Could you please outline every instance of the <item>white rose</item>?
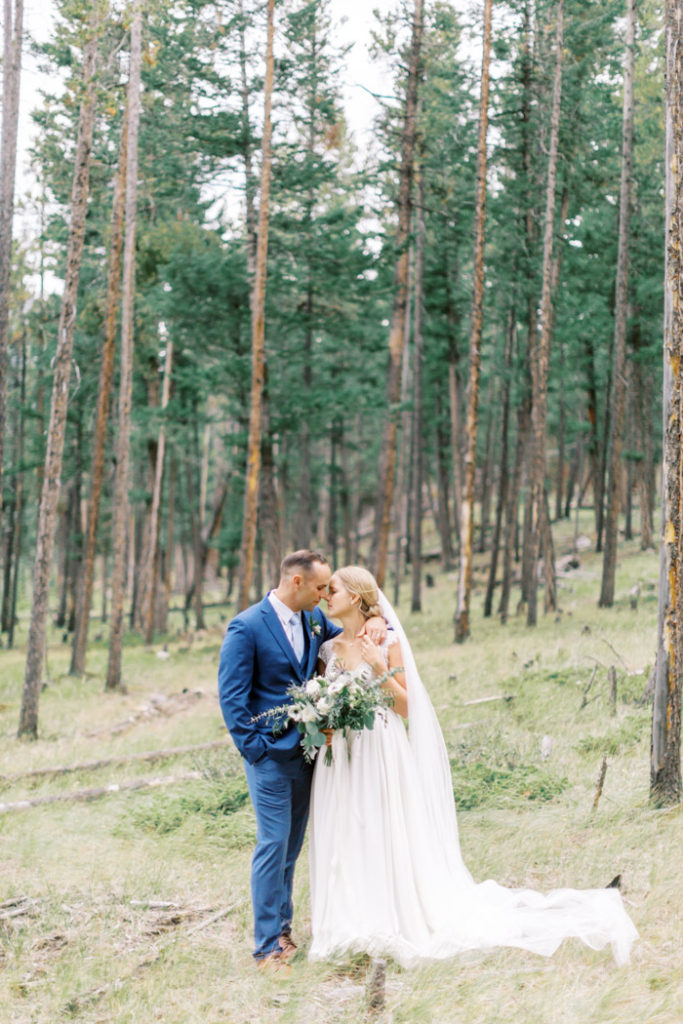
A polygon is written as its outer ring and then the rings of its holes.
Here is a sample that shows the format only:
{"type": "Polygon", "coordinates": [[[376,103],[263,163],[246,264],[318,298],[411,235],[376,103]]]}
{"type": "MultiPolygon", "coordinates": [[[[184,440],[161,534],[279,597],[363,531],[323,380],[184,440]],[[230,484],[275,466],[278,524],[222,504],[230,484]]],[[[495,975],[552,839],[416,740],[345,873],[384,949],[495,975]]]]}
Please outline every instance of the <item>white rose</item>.
{"type": "Polygon", "coordinates": [[[328,697],[324,696],[319,699],[316,703],[316,708],[319,714],[325,715],[329,713],[333,707],[333,703],[328,697]]]}
{"type": "Polygon", "coordinates": [[[311,679],[306,683],[305,687],[305,691],[307,695],[315,699],[320,695],[321,691],[321,687],[319,682],[315,679],[311,679]]]}

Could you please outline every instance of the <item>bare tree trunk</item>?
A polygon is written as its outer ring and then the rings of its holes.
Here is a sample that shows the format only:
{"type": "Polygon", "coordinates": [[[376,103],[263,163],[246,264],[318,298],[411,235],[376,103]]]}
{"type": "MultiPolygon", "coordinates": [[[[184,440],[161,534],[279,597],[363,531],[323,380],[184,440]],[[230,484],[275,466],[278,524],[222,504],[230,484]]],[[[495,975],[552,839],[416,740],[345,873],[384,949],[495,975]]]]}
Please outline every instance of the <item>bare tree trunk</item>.
{"type": "Polygon", "coordinates": [[[140,88],[142,33],[142,0],[136,0],[132,15],[127,117],[127,145],[125,187],[125,237],[123,257],[123,280],[121,326],[121,362],[118,411],[117,461],[114,491],[114,511],[112,529],[113,566],[108,669],[105,686],[108,691],[116,690],[126,692],[121,676],[126,578],[126,525],[128,517],[128,482],[129,470],[134,333],[135,253],[138,159],[138,142],[140,111],[140,88]]]}
{"type": "Polygon", "coordinates": [[[512,358],[516,328],[515,310],[513,305],[509,310],[505,342],[503,394],[502,399],[500,465],[498,494],[491,550],[491,557],[488,582],[484,605],[484,617],[491,617],[496,578],[504,510],[506,506],[508,487],[508,437],[511,381],[512,371],[512,358]]]}
{"type": "MultiPolygon", "coordinates": [[[[541,309],[540,315],[541,325],[540,337],[531,356],[532,378],[532,410],[533,444],[530,480],[532,502],[531,513],[530,570],[531,580],[527,595],[527,625],[535,625],[537,621],[537,598],[536,569],[543,531],[546,436],[547,402],[547,384],[552,321],[552,284],[555,199],[562,83],[563,29],[563,0],[558,1],[555,46],[555,66],[547,179],[543,258],[541,309]]],[[[554,577],[554,568],[551,563],[550,552],[546,549],[544,553],[546,584],[554,577]]]]}
{"type": "Polygon", "coordinates": [[[106,441],[113,379],[115,347],[120,288],[127,136],[127,121],[124,117],[120,144],[119,165],[115,176],[108,264],[108,275],[104,341],[100,369],[91,472],[91,486],[87,517],[85,547],[78,591],[70,673],[81,676],[85,670],[87,641],[94,576],[96,545],[102,487],[104,476],[106,441]]]}
{"type": "Polygon", "coordinates": [[[412,540],[412,571],[411,612],[421,611],[422,558],[422,496],[424,472],[423,457],[423,331],[424,309],[424,252],[425,246],[424,197],[424,178],[419,163],[416,172],[416,187],[417,195],[416,218],[415,302],[414,319],[413,428],[413,502],[414,506],[412,540]]]}
{"type": "Polygon", "coordinates": [[[33,578],[34,589],[28,641],[27,657],[18,735],[37,739],[39,697],[42,681],[42,669],[46,640],[50,568],[52,558],[63,455],[78,288],[88,199],[90,163],[95,111],[94,75],[96,69],[99,37],[98,26],[94,19],[84,51],[83,78],[84,94],[80,109],[73,184],[71,198],[71,222],[69,230],[65,284],[60,315],[57,350],[54,359],[54,373],[44,472],[39,514],[33,578]]]}
{"type": "Polygon", "coordinates": [[[465,476],[461,510],[461,548],[457,606],[455,616],[455,642],[462,643],[470,634],[470,609],[473,549],[473,513],[481,351],[484,281],[484,254],[487,156],[486,141],[488,122],[488,104],[492,0],[485,0],[479,124],[476,198],[475,209],[474,276],[469,345],[469,360],[467,402],[465,476]]]}
{"type": "Polygon", "coordinates": [[[654,461],[652,432],[650,426],[648,414],[650,407],[650,388],[642,367],[637,363],[635,368],[637,387],[637,422],[642,456],[638,468],[638,494],[640,517],[641,550],[648,550],[653,547],[653,522],[652,509],[653,503],[650,485],[652,477],[652,466],[654,461]]]}
{"type": "Polygon", "coordinates": [[[12,9],[12,0],[4,0],[4,28],[2,118],[0,149],[0,523],[2,519],[7,385],[6,376],[8,337],[12,239],[20,87],[23,34],[23,0],[14,0],[14,13],[12,9]]]}
{"type": "Polygon", "coordinates": [[[462,457],[462,406],[461,389],[457,371],[458,363],[457,338],[458,328],[458,319],[453,298],[446,253],[444,257],[445,285],[447,298],[449,341],[448,364],[449,405],[450,419],[450,441],[452,454],[453,494],[455,514],[454,518],[457,542],[460,547],[460,511],[462,500],[462,480],[463,476],[462,457]]]}
{"type": "Polygon", "coordinates": [[[202,555],[202,549],[199,508],[193,460],[186,459],[185,467],[191,523],[191,529],[193,560],[193,579],[191,592],[194,599],[196,626],[197,630],[205,628],[203,614],[202,589],[204,562],[202,555]]]}
{"type": "Polygon", "coordinates": [[[666,0],[667,76],[666,139],[666,243],[663,424],[664,441],[662,509],[662,542],[660,553],[658,636],[655,670],[650,776],[650,798],[659,806],[679,803],[681,796],[681,691],[683,676],[683,494],[681,486],[683,471],[683,271],[681,264],[683,232],[683,51],[679,43],[683,32],[683,0],[666,0]]]}
{"type": "Polygon", "coordinates": [[[248,606],[253,572],[258,513],[258,499],[260,487],[262,424],[262,408],[265,358],[264,349],[266,280],[271,162],[271,115],[274,69],[273,42],[274,0],[267,0],[267,43],[262,144],[262,157],[258,238],[252,309],[252,365],[249,430],[241,547],[240,556],[238,610],[242,610],[248,606]]]}
{"type": "Polygon", "coordinates": [[[409,504],[408,483],[410,476],[410,463],[412,448],[411,414],[409,408],[409,390],[411,386],[411,363],[410,356],[411,312],[410,308],[411,298],[414,293],[414,246],[410,245],[408,268],[408,285],[407,308],[404,327],[401,380],[401,413],[395,498],[394,563],[394,579],[393,602],[396,607],[399,601],[400,587],[405,564],[406,550],[408,546],[409,504]]]}
{"type": "Polygon", "coordinates": [[[389,337],[389,363],[386,388],[386,409],[379,461],[377,497],[371,559],[372,568],[379,584],[383,585],[388,555],[389,533],[393,497],[396,460],[396,442],[398,427],[397,410],[400,394],[404,328],[407,300],[409,237],[412,209],[413,159],[415,142],[418,93],[421,74],[421,47],[423,27],[423,0],[414,0],[413,21],[401,149],[401,161],[398,206],[398,223],[395,240],[396,260],[394,269],[392,314],[389,337]]]}
{"type": "Polygon", "coordinates": [[[22,333],[20,374],[18,383],[19,405],[16,411],[13,435],[13,460],[15,471],[12,482],[11,523],[8,531],[5,568],[5,591],[3,595],[3,627],[7,632],[7,644],[9,648],[13,647],[16,613],[22,536],[23,528],[24,493],[23,472],[19,467],[23,466],[24,456],[25,423],[24,410],[26,395],[26,371],[27,367],[26,348],[26,336],[22,333]],[[8,609],[5,613],[5,603],[8,609]]]}
{"type": "MultiPolygon", "coordinates": [[[[438,497],[438,529],[441,545],[441,554],[442,566],[445,571],[450,571],[454,563],[454,558],[449,497],[450,492],[449,483],[449,468],[448,461],[449,443],[447,435],[439,421],[435,435],[436,461],[437,493],[438,497]]],[[[436,399],[437,417],[440,417],[441,410],[438,395],[436,399]]]]}
{"type": "Polygon", "coordinates": [[[487,408],[484,432],[484,455],[481,470],[480,495],[480,522],[478,552],[483,554],[486,550],[486,540],[489,532],[491,497],[494,471],[493,466],[494,437],[496,433],[496,420],[494,406],[494,374],[492,373],[489,378],[487,398],[487,408]]]}
{"type": "Polygon", "coordinates": [[[162,421],[159,429],[151,513],[150,518],[150,534],[148,568],[148,585],[146,607],[142,608],[145,616],[145,642],[150,645],[153,640],[157,601],[157,590],[159,570],[159,534],[166,445],[166,430],[163,418],[170,398],[170,382],[173,354],[173,341],[169,338],[166,342],[166,349],[161,404],[162,421]]]}
{"type": "Polygon", "coordinates": [[[170,602],[174,569],[175,500],[176,466],[176,458],[171,454],[170,462],[168,492],[168,500],[166,524],[166,541],[164,550],[162,579],[163,585],[163,595],[158,612],[157,628],[160,633],[168,633],[168,613],[170,602]]]}
{"type": "Polygon", "coordinates": [[[628,307],[628,287],[632,152],[633,146],[633,85],[635,52],[636,0],[627,0],[627,21],[625,46],[621,177],[618,254],[617,263],[611,405],[607,509],[605,523],[605,546],[603,560],[602,586],[599,602],[599,607],[612,607],[614,596],[621,489],[620,485],[625,395],[626,334],[628,307]]]}

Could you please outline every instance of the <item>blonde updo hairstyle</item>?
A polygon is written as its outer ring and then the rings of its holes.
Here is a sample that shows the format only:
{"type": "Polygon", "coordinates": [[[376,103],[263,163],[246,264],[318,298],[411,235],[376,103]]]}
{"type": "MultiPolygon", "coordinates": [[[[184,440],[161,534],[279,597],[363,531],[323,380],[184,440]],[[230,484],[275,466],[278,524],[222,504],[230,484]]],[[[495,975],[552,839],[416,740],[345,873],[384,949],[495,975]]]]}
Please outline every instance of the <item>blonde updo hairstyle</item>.
{"type": "Polygon", "coordinates": [[[377,616],[381,617],[382,613],[379,604],[379,588],[373,575],[365,567],[351,565],[337,570],[335,574],[348,592],[360,598],[359,609],[365,620],[377,616]]]}

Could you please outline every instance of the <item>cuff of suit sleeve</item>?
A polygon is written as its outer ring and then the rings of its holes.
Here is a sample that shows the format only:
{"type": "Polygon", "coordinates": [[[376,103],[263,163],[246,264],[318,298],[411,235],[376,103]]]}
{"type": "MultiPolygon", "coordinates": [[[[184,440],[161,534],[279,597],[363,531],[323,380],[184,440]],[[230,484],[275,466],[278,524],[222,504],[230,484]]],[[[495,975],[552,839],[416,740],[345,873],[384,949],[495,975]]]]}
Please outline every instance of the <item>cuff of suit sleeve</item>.
{"type": "Polygon", "coordinates": [[[267,752],[268,744],[263,736],[258,735],[244,744],[243,748],[241,751],[242,755],[251,766],[262,757],[267,752]]]}

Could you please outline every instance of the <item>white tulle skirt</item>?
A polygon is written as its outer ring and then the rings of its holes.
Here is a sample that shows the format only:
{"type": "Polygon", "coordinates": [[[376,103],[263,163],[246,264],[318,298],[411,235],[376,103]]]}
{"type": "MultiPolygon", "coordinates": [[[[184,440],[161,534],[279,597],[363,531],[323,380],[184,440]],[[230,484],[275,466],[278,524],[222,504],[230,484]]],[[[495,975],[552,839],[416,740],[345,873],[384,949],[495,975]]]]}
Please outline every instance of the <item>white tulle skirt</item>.
{"type": "Polygon", "coordinates": [[[405,967],[424,959],[443,959],[467,950],[504,946],[517,947],[550,956],[565,938],[576,937],[595,950],[611,944],[617,963],[626,963],[637,932],[616,889],[556,890],[545,895],[531,890],[507,889],[492,881],[476,884],[462,861],[456,835],[447,840],[432,819],[420,786],[413,751],[403,721],[391,710],[373,729],[347,735],[337,731],[333,738],[333,763],[329,767],[320,756],[314,768],[310,833],[310,862],[312,929],[311,960],[332,959],[347,953],[365,952],[374,957],[391,957],[405,967]]]}

